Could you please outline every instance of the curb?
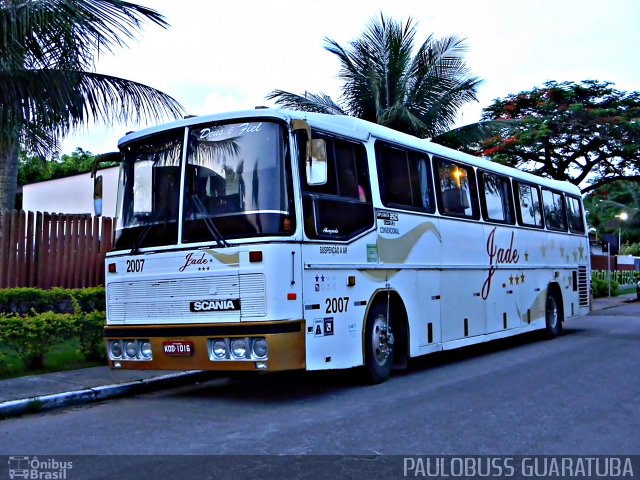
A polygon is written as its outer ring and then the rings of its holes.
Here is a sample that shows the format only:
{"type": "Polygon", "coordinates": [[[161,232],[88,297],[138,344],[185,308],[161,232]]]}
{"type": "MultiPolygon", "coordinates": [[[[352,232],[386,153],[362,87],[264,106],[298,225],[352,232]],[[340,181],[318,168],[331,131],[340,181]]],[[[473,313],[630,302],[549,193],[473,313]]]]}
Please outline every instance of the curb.
{"type": "Polygon", "coordinates": [[[597,308],[593,308],[594,302],[592,301],[592,312],[603,310],[619,307],[619,306],[629,304],[636,303],[640,301],[636,297],[634,293],[633,296],[629,295],[627,299],[626,296],[617,297],[617,301],[613,301],[608,305],[604,305],[597,308]]]}
{"type": "Polygon", "coordinates": [[[210,378],[212,372],[198,371],[187,371],[167,374],[151,378],[109,385],[88,388],[61,393],[44,395],[15,400],[11,400],[0,403],[0,419],[31,413],[37,413],[63,407],[103,401],[109,399],[139,394],[161,389],[174,387],[210,378]]]}

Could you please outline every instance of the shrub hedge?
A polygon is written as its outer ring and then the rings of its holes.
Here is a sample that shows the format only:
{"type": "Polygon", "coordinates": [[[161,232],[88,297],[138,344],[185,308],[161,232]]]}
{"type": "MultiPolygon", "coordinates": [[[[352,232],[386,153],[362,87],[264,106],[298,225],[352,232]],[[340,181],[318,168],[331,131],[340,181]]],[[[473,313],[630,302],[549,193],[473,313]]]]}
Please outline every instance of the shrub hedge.
{"type": "Polygon", "coordinates": [[[82,289],[70,289],[54,288],[50,290],[43,290],[35,288],[13,288],[0,290],[0,314],[9,314],[28,315],[33,312],[40,313],[50,312],[71,314],[76,312],[74,302],[76,302],[81,312],[105,311],[105,289],[101,287],[82,289]]]}
{"type": "MultiPolygon", "coordinates": [[[[592,283],[591,285],[593,298],[598,298],[605,297],[609,295],[609,288],[608,281],[597,277],[592,277],[592,283]]],[[[614,296],[618,294],[619,284],[615,280],[611,280],[611,295],[614,296]]]]}
{"type": "MultiPolygon", "coordinates": [[[[14,351],[20,358],[28,370],[41,370],[44,366],[44,357],[52,347],[71,339],[76,341],[80,351],[87,360],[103,362],[107,359],[103,341],[103,330],[106,320],[105,309],[104,288],[95,288],[79,290],[53,289],[48,291],[32,288],[0,289],[0,346],[14,351]]],[[[3,354],[0,349],[0,377],[3,369],[3,354]]]]}

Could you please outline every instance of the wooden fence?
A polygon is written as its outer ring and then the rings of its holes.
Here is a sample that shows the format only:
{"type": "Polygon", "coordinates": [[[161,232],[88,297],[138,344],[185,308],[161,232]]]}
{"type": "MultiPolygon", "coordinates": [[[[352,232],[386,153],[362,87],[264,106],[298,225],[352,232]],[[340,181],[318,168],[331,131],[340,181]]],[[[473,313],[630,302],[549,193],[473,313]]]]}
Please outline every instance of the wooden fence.
{"type": "Polygon", "coordinates": [[[37,212],[14,211],[1,212],[0,249],[0,288],[27,287],[36,287],[47,289],[54,287],[73,288],[85,288],[104,284],[104,261],[106,252],[111,248],[113,233],[113,219],[105,217],[99,218],[88,215],[53,214],[37,212]]]}

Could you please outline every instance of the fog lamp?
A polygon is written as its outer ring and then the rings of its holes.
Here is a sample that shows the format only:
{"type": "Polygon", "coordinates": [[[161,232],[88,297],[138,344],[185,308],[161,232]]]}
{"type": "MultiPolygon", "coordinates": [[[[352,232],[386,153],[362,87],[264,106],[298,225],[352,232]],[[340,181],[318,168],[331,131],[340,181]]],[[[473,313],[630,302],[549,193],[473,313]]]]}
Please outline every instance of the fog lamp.
{"type": "Polygon", "coordinates": [[[138,354],[138,346],[137,342],[132,340],[133,341],[127,341],[125,344],[125,353],[127,357],[132,358],[136,358],[138,354]]]}
{"type": "Polygon", "coordinates": [[[121,358],[122,356],[122,346],[120,341],[116,340],[117,341],[110,341],[109,344],[109,350],[111,358],[121,358]]]}
{"type": "Polygon", "coordinates": [[[246,358],[247,349],[246,347],[246,343],[245,339],[233,339],[231,342],[231,350],[234,357],[239,358],[246,358]]]}
{"type": "Polygon", "coordinates": [[[260,358],[261,359],[267,357],[267,344],[266,339],[260,338],[254,341],[252,346],[253,354],[256,358],[260,358]]]}

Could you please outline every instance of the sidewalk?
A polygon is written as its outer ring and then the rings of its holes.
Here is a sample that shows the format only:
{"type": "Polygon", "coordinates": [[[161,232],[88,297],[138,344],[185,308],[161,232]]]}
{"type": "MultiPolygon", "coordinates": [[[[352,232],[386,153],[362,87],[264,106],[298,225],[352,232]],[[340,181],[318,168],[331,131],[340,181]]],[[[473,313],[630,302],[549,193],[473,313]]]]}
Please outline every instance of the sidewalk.
{"type": "Polygon", "coordinates": [[[165,371],[112,370],[105,366],[101,366],[70,371],[28,376],[4,380],[0,380],[0,419],[27,413],[35,413],[60,407],[82,404],[143,393],[155,390],[174,387],[211,378],[212,372],[192,371],[183,372],[165,371]]]}
{"type": "Polygon", "coordinates": [[[622,295],[615,297],[605,297],[592,300],[592,311],[595,311],[615,307],[622,304],[631,302],[636,301],[637,295],[634,293],[630,294],[622,295]]]}
{"type": "MultiPolygon", "coordinates": [[[[59,407],[81,404],[138,394],[160,389],[173,387],[212,378],[213,373],[200,371],[182,372],[119,370],[112,370],[107,367],[94,367],[79,370],[21,377],[13,379],[0,380],[0,419],[26,413],[34,413],[59,407]]],[[[614,307],[636,299],[636,293],[617,297],[594,299],[591,311],[601,310],[614,307]]]]}

